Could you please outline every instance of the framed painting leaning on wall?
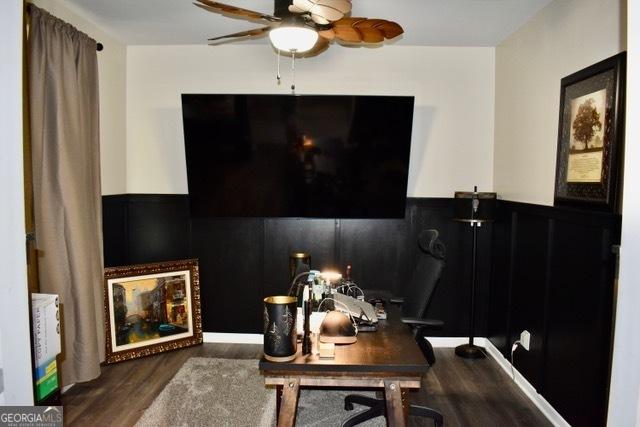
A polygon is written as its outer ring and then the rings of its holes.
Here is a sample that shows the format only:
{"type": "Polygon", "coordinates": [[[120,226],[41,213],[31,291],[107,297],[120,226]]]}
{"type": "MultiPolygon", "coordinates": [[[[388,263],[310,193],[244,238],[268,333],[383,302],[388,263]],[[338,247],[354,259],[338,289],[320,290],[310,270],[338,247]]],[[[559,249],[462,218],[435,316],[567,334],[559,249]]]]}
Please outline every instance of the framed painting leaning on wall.
{"type": "Polygon", "coordinates": [[[626,53],[623,52],[561,79],[560,109],[554,205],[567,205],[588,207],[604,211],[615,212],[618,208],[618,197],[621,178],[621,159],[623,151],[626,53]]]}
{"type": "Polygon", "coordinates": [[[112,363],[202,343],[202,339],[198,265],[197,260],[178,261],[109,268],[105,269],[105,285],[106,362],[112,363]]]}

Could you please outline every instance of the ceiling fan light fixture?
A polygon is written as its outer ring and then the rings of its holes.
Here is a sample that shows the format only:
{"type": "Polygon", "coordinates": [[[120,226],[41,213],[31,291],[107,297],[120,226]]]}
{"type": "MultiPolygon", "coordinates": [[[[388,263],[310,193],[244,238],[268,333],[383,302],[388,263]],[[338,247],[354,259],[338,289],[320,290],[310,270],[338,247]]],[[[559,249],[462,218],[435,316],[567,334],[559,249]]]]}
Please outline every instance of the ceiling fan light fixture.
{"type": "Polygon", "coordinates": [[[274,29],[269,32],[269,37],[272,44],[276,49],[287,52],[303,53],[308,51],[314,47],[318,39],[318,33],[314,30],[308,27],[293,25],[286,25],[286,24],[274,29]]]}

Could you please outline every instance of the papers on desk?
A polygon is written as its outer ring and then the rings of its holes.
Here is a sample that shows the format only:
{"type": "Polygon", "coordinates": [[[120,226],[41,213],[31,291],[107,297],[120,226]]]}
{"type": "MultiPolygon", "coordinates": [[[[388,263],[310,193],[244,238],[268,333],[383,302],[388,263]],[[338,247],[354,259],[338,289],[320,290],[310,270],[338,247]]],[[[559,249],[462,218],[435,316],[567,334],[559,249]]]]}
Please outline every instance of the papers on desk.
{"type": "Polygon", "coordinates": [[[335,308],[342,311],[348,311],[359,324],[365,323],[371,325],[377,323],[378,319],[373,306],[367,302],[339,293],[333,294],[333,296],[337,303],[335,308]]]}

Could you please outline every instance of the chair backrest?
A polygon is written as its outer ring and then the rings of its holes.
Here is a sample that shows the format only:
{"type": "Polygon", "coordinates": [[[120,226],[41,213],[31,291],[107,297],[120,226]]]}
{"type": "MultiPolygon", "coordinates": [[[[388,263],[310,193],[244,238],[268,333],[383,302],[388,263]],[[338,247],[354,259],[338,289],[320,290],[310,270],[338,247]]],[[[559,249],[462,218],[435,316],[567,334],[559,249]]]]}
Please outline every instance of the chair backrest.
{"type": "Polygon", "coordinates": [[[419,256],[410,281],[405,289],[404,301],[402,305],[402,313],[403,317],[407,317],[422,318],[423,317],[435,289],[441,277],[445,262],[445,246],[438,237],[438,230],[423,230],[418,237],[419,256]]]}

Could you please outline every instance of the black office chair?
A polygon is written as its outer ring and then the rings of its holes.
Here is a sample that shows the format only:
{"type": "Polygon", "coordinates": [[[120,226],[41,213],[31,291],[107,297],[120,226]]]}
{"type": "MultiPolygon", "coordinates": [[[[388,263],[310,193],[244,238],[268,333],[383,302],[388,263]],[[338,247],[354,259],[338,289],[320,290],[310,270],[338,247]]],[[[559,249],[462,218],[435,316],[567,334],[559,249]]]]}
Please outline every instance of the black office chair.
{"type": "MultiPolygon", "coordinates": [[[[432,365],[436,362],[433,347],[426,338],[428,330],[443,327],[443,322],[438,320],[422,319],[435,289],[441,277],[444,266],[445,246],[438,238],[438,230],[425,230],[420,233],[418,240],[419,258],[411,279],[406,288],[404,298],[391,299],[390,303],[402,303],[402,322],[408,325],[413,329],[415,338],[428,363],[432,365]]],[[[353,410],[353,403],[369,407],[370,408],[354,415],[343,422],[342,427],[350,427],[381,415],[385,415],[386,409],[385,400],[353,394],[345,397],[345,410],[353,410]]],[[[436,427],[443,427],[443,416],[436,410],[421,406],[411,405],[409,409],[409,415],[427,417],[433,420],[436,427]]]]}

